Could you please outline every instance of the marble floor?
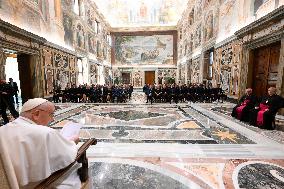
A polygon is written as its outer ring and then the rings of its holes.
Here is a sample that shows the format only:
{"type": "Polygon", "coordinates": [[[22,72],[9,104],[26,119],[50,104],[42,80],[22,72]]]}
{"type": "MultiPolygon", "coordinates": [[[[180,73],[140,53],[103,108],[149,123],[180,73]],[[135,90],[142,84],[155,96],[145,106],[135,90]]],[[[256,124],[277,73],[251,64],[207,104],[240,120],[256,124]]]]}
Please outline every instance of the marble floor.
{"type": "Polygon", "coordinates": [[[90,162],[91,188],[96,189],[143,189],[181,189],[185,188],[226,189],[236,188],[259,189],[284,189],[284,137],[283,132],[262,130],[242,123],[228,116],[228,111],[223,111],[224,107],[230,108],[234,105],[229,103],[217,104],[146,104],[142,94],[136,94],[128,104],[58,104],[55,119],[51,126],[59,130],[69,120],[84,124],[79,137],[83,139],[94,137],[98,139],[98,144],[92,147],[86,152],[90,162]]]}

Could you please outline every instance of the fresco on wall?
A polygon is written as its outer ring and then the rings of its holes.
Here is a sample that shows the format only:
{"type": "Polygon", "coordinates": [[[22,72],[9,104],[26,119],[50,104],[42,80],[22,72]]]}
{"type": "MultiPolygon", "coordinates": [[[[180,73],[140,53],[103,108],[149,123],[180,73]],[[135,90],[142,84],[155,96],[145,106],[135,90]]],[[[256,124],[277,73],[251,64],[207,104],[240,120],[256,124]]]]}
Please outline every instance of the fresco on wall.
{"type": "Polygon", "coordinates": [[[65,44],[69,46],[73,46],[73,22],[71,18],[72,17],[67,16],[69,15],[63,14],[63,18],[64,34],[64,38],[65,44]]]}
{"type": "Polygon", "coordinates": [[[206,9],[212,1],[213,0],[203,0],[203,9],[206,9]]]}
{"type": "Polygon", "coordinates": [[[72,8],[73,4],[74,1],[72,0],[62,0],[62,6],[69,8],[72,8]]]}
{"type": "Polygon", "coordinates": [[[77,46],[81,48],[85,48],[85,33],[82,26],[79,24],[77,26],[77,31],[76,35],[77,39],[77,46]]]}
{"type": "Polygon", "coordinates": [[[213,11],[210,11],[207,16],[205,22],[204,35],[205,41],[207,41],[213,37],[213,11]]]}
{"type": "Polygon", "coordinates": [[[151,36],[119,36],[115,38],[115,63],[120,65],[131,64],[173,64],[173,35],[153,35],[151,36]]]}
{"type": "Polygon", "coordinates": [[[225,2],[220,6],[220,10],[219,27],[219,35],[223,37],[227,37],[228,36],[238,28],[235,26],[237,25],[232,25],[232,23],[237,23],[238,16],[237,15],[237,10],[235,6],[236,3],[234,2],[237,0],[229,0],[225,2]],[[236,27],[236,28],[233,28],[233,26],[236,27]]]}
{"type": "Polygon", "coordinates": [[[113,0],[109,1],[103,0],[93,0],[96,4],[105,17],[112,27],[134,27],[145,26],[172,25],[176,25],[179,18],[182,13],[186,7],[188,1],[184,0],[140,0],[136,1],[132,0],[113,0]]]}
{"type": "Polygon", "coordinates": [[[203,10],[202,4],[202,0],[196,0],[195,9],[195,13],[194,11],[195,14],[194,19],[195,17],[194,21],[200,20],[202,17],[202,8],[203,10]]]}
{"type": "Polygon", "coordinates": [[[194,48],[196,48],[200,46],[201,44],[201,25],[202,24],[198,25],[195,32],[194,43],[194,48]]]}
{"type": "Polygon", "coordinates": [[[91,34],[89,34],[88,37],[88,42],[89,52],[95,54],[96,54],[96,41],[93,35],[91,34]]]}

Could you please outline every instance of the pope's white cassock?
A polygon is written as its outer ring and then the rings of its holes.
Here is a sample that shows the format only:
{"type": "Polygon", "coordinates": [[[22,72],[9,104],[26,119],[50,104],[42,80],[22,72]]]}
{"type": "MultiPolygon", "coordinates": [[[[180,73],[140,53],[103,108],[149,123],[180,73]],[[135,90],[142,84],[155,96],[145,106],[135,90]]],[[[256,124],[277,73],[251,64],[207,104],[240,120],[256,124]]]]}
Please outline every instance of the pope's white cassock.
{"type": "MultiPolygon", "coordinates": [[[[29,119],[22,117],[20,117],[12,122],[0,128],[0,143],[1,155],[8,159],[12,169],[16,177],[20,189],[32,188],[41,181],[49,176],[54,172],[67,166],[74,161],[77,154],[78,149],[75,143],[62,137],[59,132],[46,126],[37,125],[29,119]]],[[[70,174],[66,175],[66,177],[57,182],[56,186],[52,186],[49,188],[68,189],[80,189],[81,183],[77,173],[78,164],[76,164],[70,174]]]]}

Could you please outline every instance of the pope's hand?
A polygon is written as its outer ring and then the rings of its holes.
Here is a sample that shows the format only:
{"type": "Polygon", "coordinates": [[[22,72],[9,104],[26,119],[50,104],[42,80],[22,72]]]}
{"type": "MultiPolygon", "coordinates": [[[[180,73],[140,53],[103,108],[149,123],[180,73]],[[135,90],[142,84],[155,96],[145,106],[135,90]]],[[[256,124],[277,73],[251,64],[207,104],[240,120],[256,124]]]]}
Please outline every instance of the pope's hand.
{"type": "Polygon", "coordinates": [[[80,140],[78,135],[73,135],[75,136],[71,136],[69,139],[70,141],[74,141],[77,145],[78,144],[80,140]]]}

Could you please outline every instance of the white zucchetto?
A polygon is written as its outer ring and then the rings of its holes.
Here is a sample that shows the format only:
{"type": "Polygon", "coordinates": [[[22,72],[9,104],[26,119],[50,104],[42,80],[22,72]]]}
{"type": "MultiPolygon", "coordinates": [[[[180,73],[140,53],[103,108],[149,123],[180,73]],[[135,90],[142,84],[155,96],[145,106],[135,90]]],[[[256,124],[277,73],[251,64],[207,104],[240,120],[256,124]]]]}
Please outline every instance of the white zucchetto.
{"type": "Polygon", "coordinates": [[[48,102],[48,100],[41,98],[32,98],[34,99],[29,99],[28,101],[23,104],[21,111],[21,113],[24,112],[31,110],[42,104],[46,102],[48,102]]]}

